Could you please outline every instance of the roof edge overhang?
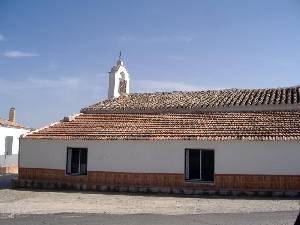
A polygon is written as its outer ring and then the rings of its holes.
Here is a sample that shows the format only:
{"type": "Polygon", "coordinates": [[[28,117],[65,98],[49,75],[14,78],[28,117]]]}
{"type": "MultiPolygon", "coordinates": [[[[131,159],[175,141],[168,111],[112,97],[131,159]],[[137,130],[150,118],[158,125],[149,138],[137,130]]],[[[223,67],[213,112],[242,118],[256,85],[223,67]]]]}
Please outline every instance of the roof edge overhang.
{"type": "Polygon", "coordinates": [[[293,141],[298,142],[300,141],[300,137],[299,136],[293,137],[287,136],[289,137],[259,137],[261,138],[253,137],[248,137],[238,138],[234,137],[216,138],[197,137],[189,138],[184,138],[180,139],[176,138],[171,138],[167,137],[156,139],[158,138],[136,138],[132,137],[110,138],[94,138],[88,137],[90,138],[80,137],[47,137],[29,137],[23,136],[22,139],[35,140],[47,140],[68,141],[121,141],[180,141],[197,141],[218,142],[229,142],[236,141],[263,142],[272,141],[270,142],[279,141],[293,141]]]}

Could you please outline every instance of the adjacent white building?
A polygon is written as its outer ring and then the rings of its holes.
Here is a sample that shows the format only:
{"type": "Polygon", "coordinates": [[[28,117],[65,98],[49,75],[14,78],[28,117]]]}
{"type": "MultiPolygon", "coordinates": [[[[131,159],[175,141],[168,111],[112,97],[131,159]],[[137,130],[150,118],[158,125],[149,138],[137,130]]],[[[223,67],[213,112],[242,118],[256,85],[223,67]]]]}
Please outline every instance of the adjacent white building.
{"type": "Polygon", "coordinates": [[[6,119],[1,119],[0,117],[0,173],[16,173],[18,169],[18,160],[19,144],[19,140],[20,136],[30,131],[30,129],[16,123],[16,115],[15,108],[11,108],[9,112],[9,117],[6,121],[6,119]]]}

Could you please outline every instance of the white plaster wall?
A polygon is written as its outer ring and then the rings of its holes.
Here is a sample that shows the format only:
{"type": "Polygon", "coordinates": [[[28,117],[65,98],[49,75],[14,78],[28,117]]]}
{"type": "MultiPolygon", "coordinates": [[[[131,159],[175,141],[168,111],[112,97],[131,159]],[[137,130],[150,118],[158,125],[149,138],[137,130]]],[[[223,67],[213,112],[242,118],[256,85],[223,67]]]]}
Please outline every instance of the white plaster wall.
{"type": "Polygon", "coordinates": [[[285,141],[263,142],[241,141],[219,142],[187,141],[79,141],[39,140],[21,139],[20,148],[20,167],[37,168],[65,169],[66,163],[66,147],[88,147],[88,171],[95,171],[133,172],[150,173],[184,173],[184,148],[206,148],[215,150],[215,173],[220,174],[260,174],[293,175],[300,175],[300,142],[285,141]]]}
{"type": "Polygon", "coordinates": [[[8,127],[0,127],[0,155],[4,155],[5,153],[5,137],[8,136],[13,136],[13,143],[12,150],[12,154],[18,154],[19,148],[19,139],[20,135],[24,134],[30,131],[23,129],[12,128],[8,127]]]}

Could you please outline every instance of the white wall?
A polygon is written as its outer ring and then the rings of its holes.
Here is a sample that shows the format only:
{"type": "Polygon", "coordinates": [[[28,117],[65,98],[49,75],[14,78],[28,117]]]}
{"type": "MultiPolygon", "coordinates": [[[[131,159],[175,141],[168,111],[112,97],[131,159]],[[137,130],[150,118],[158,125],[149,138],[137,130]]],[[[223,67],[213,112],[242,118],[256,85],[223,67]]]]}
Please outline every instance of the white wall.
{"type": "Polygon", "coordinates": [[[13,136],[13,143],[12,150],[12,154],[18,154],[19,146],[19,139],[20,135],[21,135],[25,133],[29,132],[29,130],[13,128],[9,127],[0,127],[0,155],[4,155],[5,153],[5,137],[8,136],[13,136]]]}
{"type": "Polygon", "coordinates": [[[18,164],[19,141],[20,134],[21,135],[29,131],[24,129],[20,129],[5,127],[0,127],[0,167],[15,166],[19,165],[18,164]],[[5,155],[5,140],[6,136],[13,136],[12,151],[12,155],[5,155]]]}
{"type": "Polygon", "coordinates": [[[300,142],[282,141],[255,142],[249,141],[211,142],[195,141],[81,141],[39,140],[21,139],[20,150],[20,167],[36,168],[65,169],[66,163],[66,147],[88,147],[88,171],[102,171],[154,173],[184,173],[184,148],[206,148],[215,150],[215,173],[220,174],[265,174],[288,175],[300,175],[300,142]]]}

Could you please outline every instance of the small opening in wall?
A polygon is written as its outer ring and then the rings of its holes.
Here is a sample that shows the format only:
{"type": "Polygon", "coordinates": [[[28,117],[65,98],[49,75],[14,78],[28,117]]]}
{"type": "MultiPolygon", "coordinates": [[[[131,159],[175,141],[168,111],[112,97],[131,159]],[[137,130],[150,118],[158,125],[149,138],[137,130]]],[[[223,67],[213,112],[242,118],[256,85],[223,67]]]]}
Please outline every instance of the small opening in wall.
{"type": "Polygon", "coordinates": [[[213,182],[214,180],[214,150],[198,149],[185,149],[185,179],[191,181],[202,181],[213,182]]]}
{"type": "Polygon", "coordinates": [[[67,157],[66,174],[73,175],[86,175],[87,173],[87,148],[67,148],[67,157]]]}

